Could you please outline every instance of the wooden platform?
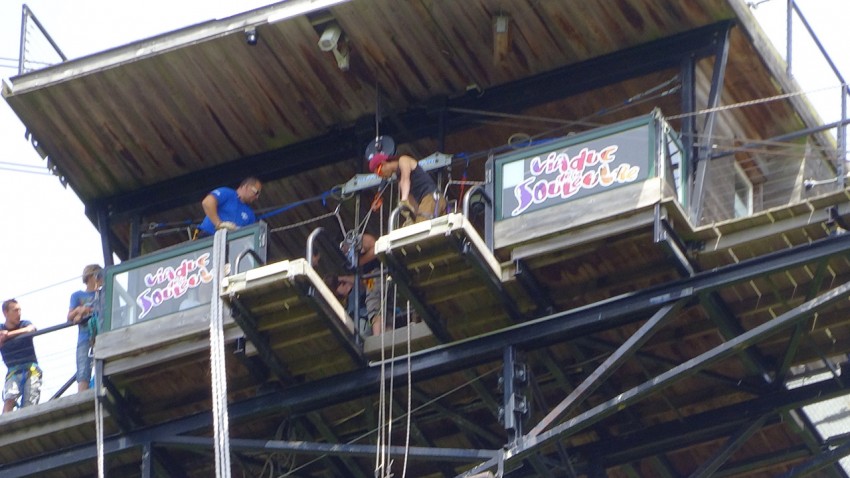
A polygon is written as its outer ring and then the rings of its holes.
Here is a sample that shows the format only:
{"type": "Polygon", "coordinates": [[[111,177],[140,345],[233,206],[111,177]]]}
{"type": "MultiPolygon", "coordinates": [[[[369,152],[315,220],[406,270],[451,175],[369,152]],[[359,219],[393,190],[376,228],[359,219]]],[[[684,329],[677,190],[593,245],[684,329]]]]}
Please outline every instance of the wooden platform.
{"type": "Polygon", "coordinates": [[[523,320],[525,309],[531,306],[529,299],[515,283],[508,286],[502,282],[502,266],[490,252],[479,234],[462,214],[449,214],[444,216],[396,230],[378,239],[375,248],[376,255],[388,266],[392,280],[402,291],[402,295],[410,299],[417,311],[430,328],[439,342],[445,343],[470,337],[493,331],[523,320]]]}
{"type": "Polygon", "coordinates": [[[272,370],[285,382],[319,379],[365,365],[366,360],[361,347],[355,340],[355,324],[310,264],[304,258],[279,262],[225,278],[222,285],[222,297],[237,315],[241,315],[240,324],[260,354],[271,353],[274,358],[267,357],[279,364],[280,370],[272,370]]]}

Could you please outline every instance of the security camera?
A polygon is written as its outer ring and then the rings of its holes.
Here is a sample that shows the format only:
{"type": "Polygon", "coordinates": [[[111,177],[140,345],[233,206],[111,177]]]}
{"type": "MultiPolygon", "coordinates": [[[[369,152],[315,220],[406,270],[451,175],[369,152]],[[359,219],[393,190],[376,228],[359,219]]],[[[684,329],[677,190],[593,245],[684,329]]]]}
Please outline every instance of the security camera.
{"type": "Polygon", "coordinates": [[[350,66],[349,57],[349,49],[345,40],[332,50],[336,60],[337,60],[338,68],[342,71],[348,71],[350,66]]]}
{"type": "Polygon", "coordinates": [[[327,26],[321,36],[318,45],[321,50],[326,52],[331,51],[337,46],[342,32],[339,26],[334,23],[327,26]]]}
{"type": "Polygon", "coordinates": [[[257,44],[258,38],[258,34],[256,28],[245,29],[245,39],[247,44],[253,46],[257,44]]]}

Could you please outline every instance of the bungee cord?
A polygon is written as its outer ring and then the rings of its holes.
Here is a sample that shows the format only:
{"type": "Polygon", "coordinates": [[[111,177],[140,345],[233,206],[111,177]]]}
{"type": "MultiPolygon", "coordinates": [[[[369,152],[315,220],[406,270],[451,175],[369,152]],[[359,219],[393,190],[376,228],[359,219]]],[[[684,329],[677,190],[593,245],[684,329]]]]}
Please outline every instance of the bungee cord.
{"type": "MultiPolygon", "coordinates": [[[[473,384],[501,370],[501,367],[494,367],[466,381],[451,389],[450,389],[412,409],[403,416],[399,416],[394,420],[400,420],[405,419],[410,415],[424,409],[457,392],[464,388],[473,384]]],[[[327,457],[329,454],[322,454],[307,462],[286,472],[280,478],[288,477],[302,469],[327,457]]],[[[346,444],[355,444],[360,440],[368,437],[371,435],[379,432],[379,428],[376,427],[346,442],[346,444]]]]}

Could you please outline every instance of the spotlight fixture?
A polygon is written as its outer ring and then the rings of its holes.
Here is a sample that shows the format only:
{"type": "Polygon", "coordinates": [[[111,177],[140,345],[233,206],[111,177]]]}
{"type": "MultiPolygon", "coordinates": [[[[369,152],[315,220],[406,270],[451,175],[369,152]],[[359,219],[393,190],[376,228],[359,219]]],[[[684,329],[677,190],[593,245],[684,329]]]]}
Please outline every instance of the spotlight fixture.
{"type": "Polygon", "coordinates": [[[253,46],[257,44],[258,40],[258,31],[254,28],[250,28],[245,30],[244,35],[245,33],[245,40],[247,44],[253,46]]]}

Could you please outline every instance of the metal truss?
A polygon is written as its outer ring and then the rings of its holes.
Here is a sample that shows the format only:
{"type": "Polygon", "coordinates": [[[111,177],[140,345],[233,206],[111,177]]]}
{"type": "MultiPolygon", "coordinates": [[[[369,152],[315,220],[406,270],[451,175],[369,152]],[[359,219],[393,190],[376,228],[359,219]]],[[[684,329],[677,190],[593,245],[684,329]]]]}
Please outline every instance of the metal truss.
{"type": "MultiPolygon", "coordinates": [[[[228,407],[231,420],[249,419],[276,410],[286,409],[292,413],[305,413],[376,393],[382,381],[391,377],[398,383],[406,383],[408,374],[414,382],[461,371],[503,358],[506,346],[532,352],[552,344],[581,339],[593,333],[620,325],[643,320],[655,313],[657,320],[663,320],[666,311],[680,303],[733,284],[807,264],[817,263],[850,250],[850,233],[828,238],[714,270],[704,272],[667,284],[635,292],[577,309],[549,315],[459,343],[449,344],[419,352],[409,357],[398,357],[383,375],[378,364],[232,403],[228,407]]],[[[507,451],[479,450],[479,458],[486,458],[488,464],[475,469],[516,461],[534,454],[545,444],[569,436],[626,406],[662,389],[677,380],[697,373],[721,359],[732,355],[784,328],[790,327],[819,310],[850,295],[850,284],[844,284],[791,310],[771,321],[753,329],[622,394],[565,422],[534,434],[529,433],[507,451]]],[[[104,439],[104,453],[109,454],[133,448],[175,441],[189,433],[208,428],[212,422],[211,412],[204,412],[162,424],[126,431],[104,439]]],[[[4,477],[26,476],[96,458],[95,443],[44,454],[37,458],[0,467],[4,477]]],[[[825,384],[778,392],[787,399],[783,404],[771,401],[769,396],[754,399],[765,411],[725,431],[727,435],[745,435],[753,421],[773,410],[786,410],[846,389],[836,381],[830,381],[825,384]],[[804,392],[823,387],[814,397],[800,398],[804,392]]],[[[468,460],[474,458],[474,452],[425,447],[417,450],[418,456],[435,459],[468,460]]],[[[620,360],[635,350],[632,346],[622,346],[615,358],[620,360]]],[[[339,451],[351,454],[365,452],[356,448],[343,449],[339,451]]],[[[830,452],[832,456],[841,455],[846,447],[840,447],[830,452]]],[[[601,380],[607,373],[605,367],[597,375],[601,380]]],[[[722,423],[719,410],[712,420],[722,423]]],[[[592,380],[583,387],[596,386],[592,380]]]]}

